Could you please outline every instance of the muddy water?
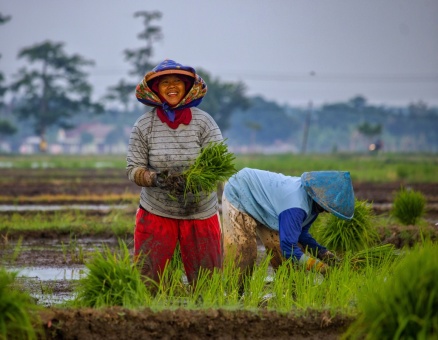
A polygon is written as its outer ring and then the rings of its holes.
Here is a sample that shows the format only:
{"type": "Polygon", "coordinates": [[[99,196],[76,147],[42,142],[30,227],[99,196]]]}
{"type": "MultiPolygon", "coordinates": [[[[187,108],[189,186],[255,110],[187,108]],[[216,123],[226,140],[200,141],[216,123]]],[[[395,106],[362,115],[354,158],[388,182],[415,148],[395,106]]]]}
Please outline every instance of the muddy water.
{"type": "Polygon", "coordinates": [[[114,239],[85,238],[72,240],[68,238],[52,239],[43,239],[42,238],[25,240],[19,247],[16,242],[10,241],[0,243],[0,262],[6,269],[17,273],[17,282],[19,286],[29,292],[35,299],[38,304],[49,306],[64,302],[73,298],[74,285],[78,280],[86,275],[86,271],[85,263],[91,256],[96,251],[102,250],[104,246],[114,250],[118,245],[118,241],[114,239]]]}
{"type": "MultiPolygon", "coordinates": [[[[32,239],[24,241],[18,251],[17,242],[10,241],[6,244],[0,244],[0,263],[9,270],[17,273],[17,282],[19,286],[29,292],[38,304],[48,307],[64,303],[74,298],[74,287],[78,280],[87,275],[86,262],[95,251],[101,250],[105,247],[115,250],[119,247],[117,239],[101,239],[89,237],[72,241],[67,239],[32,239]],[[18,252],[18,256],[13,260],[13,252],[18,252]]],[[[264,257],[265,248],[259,244],[258,251],[260,257],[264,257]]],[[[266,281],[272,281],[272,271],[269,271],[266,281]]],[[[187,279],[183,276],[183,282],[187,284],[187,279]]],[[[128,244],[128,248],[132,248],[132,245],[128,244]]]]}

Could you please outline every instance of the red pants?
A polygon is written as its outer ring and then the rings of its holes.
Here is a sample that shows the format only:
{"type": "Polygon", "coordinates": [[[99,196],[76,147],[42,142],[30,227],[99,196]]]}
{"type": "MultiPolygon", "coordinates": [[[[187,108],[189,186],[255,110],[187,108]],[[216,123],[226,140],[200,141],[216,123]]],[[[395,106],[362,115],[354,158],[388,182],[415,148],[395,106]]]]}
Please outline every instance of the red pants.
{"type": "Polygon", "coordinates": [[[211,270],[222,267],[221,235],[219,218],[217,214],[205,220],[187,220],[167,218],[152,214],[141,208],[138,208],[136,216],[136,224],[134,238],[135,256],[142,254],[146,255],[141,260],[143,261],[142,274],[158,282],[160,273],[162,273],[167,263],[172,257],[178,242],[180,245],[181,255],[188,280],[191,284],[197,278],[199,269],[202,268],[211,270]]]}

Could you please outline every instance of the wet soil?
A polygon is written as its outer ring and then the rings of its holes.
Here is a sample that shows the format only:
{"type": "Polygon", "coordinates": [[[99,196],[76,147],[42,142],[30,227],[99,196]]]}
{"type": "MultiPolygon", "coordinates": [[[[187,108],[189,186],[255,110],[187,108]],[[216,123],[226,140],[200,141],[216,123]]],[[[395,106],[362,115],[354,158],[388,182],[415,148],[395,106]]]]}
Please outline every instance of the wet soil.
{"type": "Polygon", "coordinates": [[[148,309],[140,310],[130,310],[119,308],[110,308],[101,310],[91,309],[51,309],[44,312],[42,318],[47,338],[52,339],[142,339],[279,339],[323,339],[327,340],[338,339],[353,320],[342,316],[331,316],[327,313],[311,313],[305,317],[298,317],[292,314],[281,314],[270,311],[251,312],[247,311],[211,310],[189,310],[181,309],[169,311],[155,312],[148,309]]]}
{"type": "MultiPolygon", "coordinates": [[[[60,199],[56,202],[62,205],[64,196],[70,195],[80,197],[80,202],[84,202],[84,196],[88,195],[101,196],[104,204],[109,195],[139,194],[140,188],[128,180],[124,171],[119,169],[31,169],[0,169],[0,195],[3,199],[4,204],[8,203],[7,197],[11,198],[9,203],[23,203],[26,199],[43,195],[58,195],[60,199]]],[[[438,183],[406,183],[398,181],[387,183],[373,183],[357,182],[353,183],[355,195],[358,199],[365,200],[378,204],[388,204],[393,201],[395,193],[402,187],[419,191],[425,195],[429,206],[438,216],[438,183]]],[[[221,196],[221,191],[219,187],[219,196],[221,196]]]]}
{"type": "MultiPolygon", "coordinates": [[[[119,308],[93,309],[74,309],[57,307],[53,303],[39,303],[47,306],[40,313],[45,335],[48,339],[121,339],[129,338],[152,339],[201,339],[205,338],[222,339],[339,339],[342,334],[354,320],[344,316],[331,316],[327,313],[309,311],[304,317],[293,314],[281,314],[263,309],[258,311],[200,310],[178,310],[155,312],[148,309],[140,310],[130,310],[119,308]]],[[[93,195],[93,202],[107,203],[107,195],[120,195],[120,201],[123,195],[130,194],[135,195],[139,194],[139,188],[127,180],[123,170],[64,170],[38,169],[32,170],[0,169],[0,195],[3,204],[13,204],[34,203],[33,199],[46,195],[52,195],[52,204],[71,204],[77,196],[77,203],[87,203],[87,195],[93,195]]],[[[19,237],[23,237],[22,249],[13,263],[16,267],[84,268],[84,262],[94,249],[101,246],[117,247],[117,238],[109,234],[77,239],[73,245],[71,236],[59,234],[53,231],[40,231],[14,235],[0,234],[0,258],[4,260],[12,256],[19,237]]],[[[356,198],[373,202],[376,213],[383,214],[388,212],[396,192],[403,183],[354,183],[356,198]]],[[[432,239],[438,240],[438,184],[420,184],[404,185],[425,194],[427,202],[427,217],[428,225],[425,229],[432,239]]],[[[421,237],[418,227],[410,226],[404,227],[395,224],[379,231],[383,243],[391,243],[399,247],[415,244],[421,237]]],[[[72,294],[74,281],[65,279],[43,281],[38,277],[27,287],[41,290],[43,286],[48,287],[54,295],[60,296],[72,294]]],[[[132,235],[127,235],[126,243],[132,242],[132,235]]]]}

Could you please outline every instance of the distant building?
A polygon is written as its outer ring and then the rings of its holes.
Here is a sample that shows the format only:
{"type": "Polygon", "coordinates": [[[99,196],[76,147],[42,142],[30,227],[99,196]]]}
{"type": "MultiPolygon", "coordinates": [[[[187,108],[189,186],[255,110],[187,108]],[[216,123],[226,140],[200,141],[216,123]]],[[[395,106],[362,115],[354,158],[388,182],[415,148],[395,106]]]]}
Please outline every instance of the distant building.
{"type": "MultiPolygon", "coordinates": [[[[63,129],[59,129],[57,133],[56,140],[48,143],[46,152],[50,154],[121,154],[126,153],[129,137],[131,131],[130,127],[123,127],[118,130],[118,126],[99,123],[82,124],[73,129],[67,130],[63,129]]],[[[31,154],[40,152],[41,137],[35,136],[30,136],[25,139],[18,149],[21,154],[31,154]]]]}

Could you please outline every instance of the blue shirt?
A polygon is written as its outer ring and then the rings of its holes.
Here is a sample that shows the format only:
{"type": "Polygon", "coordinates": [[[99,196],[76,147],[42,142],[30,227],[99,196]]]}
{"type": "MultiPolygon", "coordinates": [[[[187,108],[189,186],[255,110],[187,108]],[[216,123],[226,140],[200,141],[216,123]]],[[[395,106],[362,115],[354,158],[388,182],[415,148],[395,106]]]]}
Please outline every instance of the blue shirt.
{"type": "Polygon", "coordinates": [[[313,209],[313,200],[306,192],[302,186],[300,177],[286,176],[282,174],[256,169],[244,168],[229,179],[225,186],[224,191],[225,196],[230,203],[239,210],[251,216],[259,222],[269,228],[279,232],[280,244],[283,255],[288,258],[292,256],[294,260],[299,260],[303,254],[302,250],[298,247],[298,243],[305,247],[316,250],[325,250],[326,248],[318,244],[309,232],[311,225],[318,215],[313,209]]]}

